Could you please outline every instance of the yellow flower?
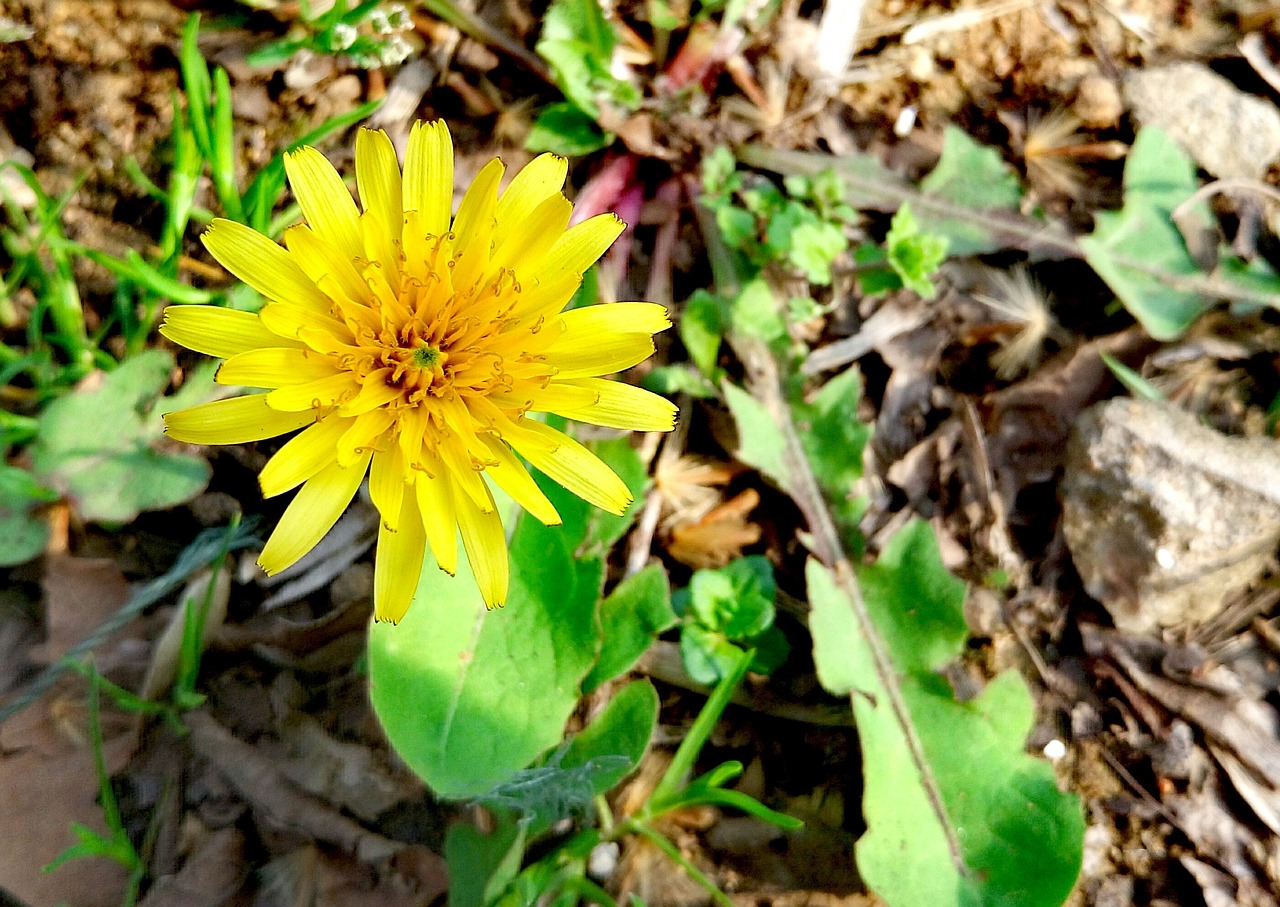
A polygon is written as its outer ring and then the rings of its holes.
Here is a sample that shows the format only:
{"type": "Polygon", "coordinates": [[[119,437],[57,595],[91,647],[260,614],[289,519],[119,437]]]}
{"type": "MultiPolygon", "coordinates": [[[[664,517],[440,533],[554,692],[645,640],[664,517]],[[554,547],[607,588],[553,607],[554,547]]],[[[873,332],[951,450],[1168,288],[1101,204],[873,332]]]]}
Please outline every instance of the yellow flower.
{"type": "Polygon", "coordinates": [[[375,616],[398,622],[412,601],[428,544],[441,570],[456,572],[458,533],[484,599],[490,607],[503,604],[509,583],[506,539],[489,481],[546,525],[561,519],[520,458],[587,501],[620,514],[632,500],[624,482],[580,443],[527,414],[552,412],[577,421],[628,430],[670,430],[676,407],[659,396],[599,377],[636,365],[654,352],[652,335],[671,326],[662,305],[630,301],[563,311],[587,270],[615,240],[625,225],[607,213],[568,228],[572,205],[561,193],[567,162],[550,154],[537,157],[498,192],[505,167],[495,158],[474,179],[452,220],[453,150],[448,128],[438,121],[413,126],[402,173],[386,133],[361,129],[356,142],[356,177],[362,213],[335,170],[318,151],[307,147],[285,157],[287,175],[306,222],[286,230],[284,248],[239,223],[216,219],[202,239],[214,258],[269,301],[258,314],[204,306],[169,306],[160,332],[175,343],[224,359],[217,382],[269,389],[168,414],[165,430],[176,439],[198,444],[237,444],[300,430],[266,464],[259,479],[266,498],[300,487],[258,559],[268,573],[280,572],[314,547],[340,517],[368,473],[370,495],[382,518],[375,562],[375,616]]]}

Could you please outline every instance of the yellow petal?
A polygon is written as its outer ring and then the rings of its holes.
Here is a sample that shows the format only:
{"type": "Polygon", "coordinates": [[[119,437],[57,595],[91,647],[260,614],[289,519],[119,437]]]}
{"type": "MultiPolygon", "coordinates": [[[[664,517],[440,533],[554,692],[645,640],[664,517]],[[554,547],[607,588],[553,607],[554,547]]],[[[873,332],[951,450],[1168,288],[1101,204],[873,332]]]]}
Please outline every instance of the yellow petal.
{"type": "Polygon", "coordinates": [[[509,562],[505,535],[499,515],[486,486],[486,492],[489,496],[489,512],[484,512],[465,496],[458,497],[458,522],[465,550],[483,599],[489,608],[499,607],[505,603],[509,581],[509,562]]]}
{"type": "Polygon", "coordinates": [[[572,438],[537,421],[527,419],[504,426],[503,435],[530,463],[571,492],[598,507],[614,514],[621,514],[631,502],[632,496],[625,484],[605,463],[572,438]]]}
{"type": "MultiPolygon", "coordinates": [[[[383,524],[393,531],[400,529],[400,516],[406,492],[406,482],[408,471],[399,444],[375,452],[371,462],[369,489],[371,500],[381,515],[383,524]]],[[[407,497],[415,496],[410,488],[407,497]]]]}
{"type": "Polygon", "coordinates": [[[440,442],[439,455],[452,482],[455,493],[456,506],[461,507],[463,498],[469,499],[472,505],[482,508],[488,505],[489,492],[479,471],[473,467],[471,457],[460,438],[451,433],[445,433],[440,442]]]}
{"type": "Polygon", "coordinates": [[[562,379],[600,376],[627,369],[647,359],[656,350],[651,335],[647,333],[612,333],[592,338],[578,334],[559,337],[545,352],[547,364],[556,369],[556,377],[562,379]]]}
{"type": "Polygon", "coordinates": [[[340,407],[340,414],[346,416],[356,416],[382,406],[401,397],[403,393],[401,389],[387,383],[393,373],[392,368],[375,369],[364,378],[358,394],[340,407]]]}
{"type": "Polygon", "coordinates": [[[336,452],[338,463],[344,466],[354,462],[366,452],[381,449],[386,445],[380,443],[382,435],[395,423],[396,415],[387,409],[377,409],[359,416],[350,422],[348,429],[339,439],[336,452]]]}
{"type": "Polygon", "coordinates": [[[282,339],[266,328],[257,314],[207,305],[168,305],[164,311],[164,320],[159,330],[164,337],[187,348],[215,357],[226,358],[257,348],[269,346],[301,348],[302,344],[282,339]]]}
{"type": "Polygon", "coordinates": [[[431,549],[439,567],[450,575],[455,575],[457,570],[457,534],[458,524],[451,479],[442,466],[432,476],[422,472],[416,478],[414,489],[425,530],[431,549]]]}
{"type": "Polygon", "coordinates": [[[522,289],[517,304],[512,312],[513,317],[525,320],[529,324],[533,324],[540,320],[544,320],[561,312],[571,299],[583,280],[581,275],[568,272],[549,277],[539,274],[536,270],[527,280],[521,278],[522,289]]]}
{"type": "Polygon", "coordinates": [[[314,349],[325,351],[354,343],[354,336],[347,325],[330,315],[313,309],[282,303],[269,303],[261,309],[258,315],[264,326],[273,333],[283,338],[304,340],[309,334],[313,340],[320,339],[320,344],[308,344],[314,349]]]}
{"type": "Polygon", "coordinates": [[[399,241],[402,230],[398,227],[393,235],[375,217],[370,211],[362,214],[360,220],[365,256],[371,263],[370,267],[377,267],[382,278],[394,293],[398,293],[401,286],[399,241]]]}
{"type": "Polygon", "coordinates": [[[351,195],[340,176],[323,154],[308,146],[285,155],[284,164],[290,185],[307,222],[316,233],[337,248],[349,260],[361,256],[363,247],[358,224],[358,211],[351,195]]]}
{"type": "Polygon", "coordinates": [[[499,228],[495,233],[495,246],[491,263],[496,267],[506,267],[516,272],[517,279],[530,278],[537,274],[543,259],[565,230],[572,212],[571,202],[556,193],[548,198],[524,219],[502,230],[502,220],[498,221],[499,228]]]}
{"type": "Polygon", "coordinates": [[[592,305],[574,309],[559,316],[559,320],[564,326],[566,335],[576,334],[591,336],[609,332],[628,333],[659,333],[669,328],[671,324],[666,308],[659,304],[648,302],[619,302],[592,305]]]}
{"type": "Polygon", "coordinates": [[[336,462],[336,442],[348,426],[349,420],[331,416],[312,425],[288,441],[264,466],[259,476],[259,482],[264,498],[271,498],[294,488],[311,478],[323,468],[336,462]]]}
{"type": "MultiPolygon", "coordinates": [[[[536,400],[534,409],[558,414],[577,421],[624,430],[645,431],[669,431],[674,428],[678,407],[666,399],[641,388],[619,382],[596,378],[573,379],[562,384],[595,394],[595,402],[584,406],[546,406],[536,400]]],[[[556,388],[562,383],[553,380],[547,390],[556,388]]]]}
{"type": "Polygon", "coordinates": [[[314,351],[289,347],[268,347],[251,350],[231,357],[219,369],[215,377],[216,382],[223,384],[268,388],[277,388],[296,385],[331,377],[340,373],[333,360],[314,351]]]}
{"type": "Polygon", "coordinates": [[[322,235],[305,225],[296,225],[285,231],[284,241],[300,267],[318,287],[326,288],[326,278],[336,286],[345,300],[350,303],[363,303],[369,294],[366,284],[352,262],[352,257],[345,255],[341,250],[322,235]]]}
{"type": "Polygon", "coordinates": [[[396,151],[385,131],[362,128],[357,133],[355,145],[355,158],[358,192],[365,212],[371,215],[389,237],[398,238],[403,223],[402,182],[396,151]]]}
{"type": "Polygon", "coordinates": [[[330,302],[285,249],[245,225],[219,218],[214,220],[201,238],[208,251],[235,276],[270,300],[328,311],[330,302]]]}
{"type": "Polygon", "coordinates": [[[384,518],[380,527],[375,560],[374,593],[375,620],[398,623],[406,613],[414,597],[423,564],[426,542],[426,535],[415,494],[403,495],[400,511],[394,520],[399,529],[393,530],[383,510],[384,518]]]}
{"type": "Polygon", "coordinates": [[[342,372],[333,376],[290,387],[283,387],[269,392],[266,396],[268,404],[274,409],[284,412],[297,412],[344,402],[356,396],[359,388],[355,376],[348,372],[342,372]]]}
{"type": "Polygon", "coordinates": [[[518,172],[499,198],[495,213],[500,233],[521,223],[550,197],[560,195],[567,173],[568,162],[565,158],[550,154],[541,154],[518,172]]]}
{"type": "Polygon", "coordinates": [[[238,444],[274,437],[315,422],[315,412],[280,412],[269,407],[265,395],[256,394],[216,401],[164,414],[165,432],[177,440],[197,444],[238,444]]]}
{"type": "Polygon", "coordinates": [[[485,473],[519,505],[546,525],[559,525],[562,521],[556,509],[519,460],[502,441],[486,438],[487,444],[500,465],[488,467],[485,473]]]}
{"type": "Polygon", "coordinates": [[[497,188],[504,170],[502,162],[495,158],[486,165],[475,178],[465,194],[453,223],[452,232],[455,237],[454,248],[460,250],[451,276],[455,290],[469,291],[488,269],[492,244],[497,188]]]}
{"type": "Polygon", "coordinates": [[[258,559],[259,566],[270,575],[277,573],[291,565],[312,549],[338,520],[356,493],[368,467],[370,454],[366,453],[347,469],[335,463],[326,467],[304,483],[296,496],[286,509],[258,559]]]}
{"type": "Polygon", "coordinates": [[[419,223],[425,235],[440,236],[448,231],[451,218],[453,195],[453,149],[450,135],[445,122],[439,120],[428,123],[416,122],[412,128],[406,151],[403,182],[403,210],[419,212],[419,223]]]}
{"type": "Polygon", "coordinates": [[[626,225],[613,213],[605,213],[590,218],[572,227],[563,234],[549,250],[541,267],[544,276],[549,277],[562,273],[581,275],[599,259],[625,229],[626,225]]]}

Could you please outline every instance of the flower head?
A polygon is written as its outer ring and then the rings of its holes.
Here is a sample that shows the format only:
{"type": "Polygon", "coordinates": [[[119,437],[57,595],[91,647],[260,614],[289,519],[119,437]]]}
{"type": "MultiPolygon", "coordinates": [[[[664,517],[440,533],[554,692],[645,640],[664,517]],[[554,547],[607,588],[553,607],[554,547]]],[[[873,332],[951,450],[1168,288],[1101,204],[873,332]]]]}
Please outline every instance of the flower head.
{"type": "Polygon", "coordinates": [[[612,513],[621,513],[632,499],[623,481],[581,444],[529,414],[552,413],[579,421],[627,430],[670,430],[676,408],[660,396],[600,377],[633,366],[654,352],[652,335],[670,326],[663,306],[629,301],[563,311],[589,268],[624,229],[619,219],[606,213],[568,228],[572,204],[561,194],[567,162],[550,154],[537,157],[498,192],[505,167],[495,158],[478,173],[452,219],[453,151],[447,127],[438,121],[413,126],[402,171],[386,134],[362,129],[356,140],[356,178],[361,212],[338,174],[318,151],[306,147],[285,157],[287,175],[306,222],[284,232],[285,249],[242,224],[216,219],[202,238],[213,257],[268,300],[258,314],[204,306],[169,306],[160,332],[195,351],[225,358],[216,381],[268,390],[168,414],[165,428],[172,437],[193,443],[234,445],[300,430],[266,463],[259,480],[267,498],[299,488],[258,559],[264,570],[274,574],[298,560],[330,530],[368,474],[370,496],[382,516],[375,563],[375,617],[398,622],[411,603],[428,545],[441,569],[455,573],[458,535],[487,605],[502,605],[508,588],[508,554],[490,481],[542,522],[556,525],[560,515],[527,471],[522,458],[581,498],[612,513]]]}

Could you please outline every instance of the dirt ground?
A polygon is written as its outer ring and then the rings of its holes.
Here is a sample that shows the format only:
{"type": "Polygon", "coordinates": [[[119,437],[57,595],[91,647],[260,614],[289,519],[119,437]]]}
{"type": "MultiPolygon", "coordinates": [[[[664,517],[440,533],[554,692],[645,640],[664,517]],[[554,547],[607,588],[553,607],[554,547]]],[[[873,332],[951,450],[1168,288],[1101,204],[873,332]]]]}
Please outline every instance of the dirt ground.
{"type": "MultiPolygon", "coordinates": [[[[932,523],[948,567],[969,584],[965,615],[973,634],[955,682],[977,684],[1012,666],[1024,674],[1037,696],[1037,720],[1027,750],[1051,757],[1060,785],[1082,796],[1087,820],[1084,867],[1072,905],[1276,905],[1280,884],[1280,609],[1274,565],[1276,506],[1257,517],[1258,563],[1223,603],[1153,630],[1132,628],[1106,608],[1100,588],[1140,609],[1148,552],[1112,551],[1102,579],[1077,566],[1069,542],[1111,530],[1105,507],[1064,511],[1067,438],[1089,405],[1126,393],[1098,356],[1105,351],[1152,382],[1183,410],[1229,438],[1274,441],[1274,402],[1280,389],[1280,324],[1273,312],[1214,309],[1180,339],[1160,344],[1141,332],[1090,268],[1069,256],[1032,256],[1014,247],[944,267],[937,299],[861,297],[848,279],[822,291],[831,313],[812,327],[815,351],[847,340],[883,308],[899,307],[910,324],[854,357],[866,380],[865,418],[876,426],[863,480],[870,505],[861,525],[872,553],[911,515],[932,523]],[[992,271],[1016,269],[1033,279],[1052,321],[1021,359],[997,358],[1021,325],[981,302],[992,271]]],[[[1246,35],[1259,37],[1264,59],[1280,58],[1280,5],[1258,0],[867,1],[839,83],[831,85],[815,52],[824,4],[786,0],[765,29],[747,36],[701,97],[649,104],[616,126],[620,146],[572,162],[572,189],[600,189],[595,177],[627,156],[646,195],[630,245],[610,260],[602,296],[680,304],[710,278],[693,216],[678,185],[716,144],[871,155],[912,181],[933,169],[950,125],[997,149],[1028,186],[1023,208],[1085,233],[1098,211],[1120,207],[1123,157],[1138,127],[1128,86],[1134,74],[1188,62],[1275,106],[1280,89],[1239,47],[1246,35]],[[668,223],[675,239],[660,256],[654,245],[668,223]]],[[[107,708],[103,718],[106,763],[130,836],[147,844],[142,904],[441,904],[447,883],[441,852],[446,825],[479,811],[434,800],[387,748],[368,703],[361,659],[372,594],[373,516],[356,505],[336,558],[282,584],[267,584],[244,551],[227,562],[228,611],[201,669],[205,704],[189,714],[189,733],[107,708]]],[[[0,158],[29,163],[50,195],[75,189],[62,217],[69,238],[115,254],[153,249],[164,213],[128,173],[128,157],[155,181],[167,171],[181,28],[192,11],[204,15],[201,50],[231,74],[239,172],[253,174],[294,137],[368,99],[389,98],[374,122],[397,137],[416,119],[445,117],[460,153],[459,185],[495,153],[516,167],[535,111],[560,96],[533,51],[545,3],[514,0],[458,3],[489,30],[475,37],[416,9],[408,64],[368,71],[328,57],[253,68],[245,54],[288,29],[297,4],[183,0],[0,0],[0,14],[31,33],[0,45],[0,158]]],[[[781,492],[734,460],[733,428],[722,402],[689,399],[677,453],[724,464],[726,480],[706,490],[720,522],[701,535],[660,529],[615,551],[615,575],[637,547],[668,565],[674,586],[727,550],[767,554],[778,569],[783,627],[798,654],[775,677],[757,679],[715,732],[709,757],[747,764],[741,788],[808,823],[794,836],[724,814],[679,829],[679,844],[741,905],[869,904],[850,857],[862,827],[858,743],[847,708],[820,691],[806,647],[801,513],[781,492]]],[[[121,608],[142,585],[164,574],[202,528],[222,525],[237,508],[273,524],[282,505],[261,500],[254,477],[273,447],[268,443],[209,451],[213,480],[196,501],[111,529],[85,523],[65,501],[48,507],[53,534],[41,558],[6,570],[0,584],[0,693],[14,697],[121,608]]],[[[48,875],[38,868],[69,843],[72,822],[103,828],[86,728],[84,678],[69,675],[0,729],[0,902],[88,907],[120,903],[126,876],[107,859],[76,860],[48,875]]],[[[96,666],[111,682],[139,691],[154,673],[175,606],[169,593],[93,648],[96,666]]],[[[681,668],[674,641],[661,640],[640,664],[663,698],[656,766],[678,742],[704,696],[681,668]]],[[[633,843],[612,882],[654,904],[705,904],[705,892],[678,879],[656,849],[633,843]]],[[[1214,201],[1231,243],[1250,231],[1261,256],[1274,254],[1274,190],[1253,208],[1227,194],[1214,201]]],[[[109,318],[114,278],[96,264],[76,262],[90,333],[109,318]]],[[[1256,475],[1213,486],[1228,521],[1276,492],[1256,475]]],[[[618,2],[614,14],[638,32],[630,63],[643,85],[658,76],[644,52],[642,3],[618,2]]],[[[202,287],[222,281],[190,229],[183,280],[202,287]]],[[[1198,469],[1161,440],[1161,428],[1129,446],[1198,469]]],[[[340,170],[351,166],[350,131],[321,143],[340,170]]],[[[6,394],[7,408],[31,413],[21,387],[6,394]]],[[[669,340],[656,364],[684,360],[680,344],[669,340]]],[[[1273,186],[1276,170],[1263,165],[1251,178],[1273,186]]],[[[1196,575],[1223,584],[1215,562],[1196,575]]]]}

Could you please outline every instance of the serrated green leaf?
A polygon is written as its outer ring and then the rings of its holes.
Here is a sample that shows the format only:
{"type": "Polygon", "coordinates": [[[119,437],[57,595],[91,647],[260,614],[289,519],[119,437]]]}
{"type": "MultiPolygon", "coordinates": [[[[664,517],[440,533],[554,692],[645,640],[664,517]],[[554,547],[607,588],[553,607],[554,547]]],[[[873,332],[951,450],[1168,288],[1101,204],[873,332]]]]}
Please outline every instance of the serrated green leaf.
{"type": "Polygon", "coordinates": [[[599,612],[602,644],[598,660],[583,682],[583,692],[588,693],[607,681],[621,675],[632,668],[657,636],[674,626],[678,620],[671,606],[667,574],[660,565],[652,564],[623,581],[600,603],[599,612]]]}
{"type": "Polygon", "coordinates": [[[812,468],[849,550],[856,551],[860,546],[856,530],[866,506],[865,499],[853,496],[856,483],[862,478],[864,450],[872,435],[874,427],[860,420],[858,411],[862,392],[861,376],[856,368],[850,368],[827,382],[812,401],[794,404],[793,412],[802,443],[812,468]]]}
{"type": "Polygon", "coordinates": [[[1013,671],[999,676],[975,699],[960,703],[937,670],[960,654],[966,635],[962,612],[964,585],[945,571],[929,525],[916,521],[893,537],[876,564],[857,573],[868,612],[889,658],[926,776],[893,707],[850,603],[830,571],[812,558],[807,568],[815,662],[821,682],[830,692],[851,697],[863,752],[865,787],[863,810],[868,829],[856,846],[858,868],[867,885],[892,907],[971,907],[988,904],[1058,907],[1070,893],[1080,869],[1084,824],[1078,797],[1059,792],[1050,766],[1022,751],[1033,720],[1033,704],[1023,679],[1013,671]],[[942,817],[929,796],[930,788],[939,794],[942,817]]]}
{"type": "MultiPolygon", "coordinates": [[[[920,182],[920,191],[964,208],[1016,210],[1021,200],[1022,190],[1018,177],[996,149],[977,142],[956,126],[946,128],[942,153],[933,171],[920,182]]],[[[922,208],[920,218],[921,230],[948,239],[947,251],[954,256],[966,256],[995,251],[1004,247],[1004,241],[976,219],[941,215],[922,208]]]]}
{"type": "Polygon", "coordinates": [[[784,440],[775,423],[763,404],[745,390],[726,381],[722,387],[726,402],[735,420],[738,436],[738,448],[735,456],[742,462],[757,469],[778,487],[784,490],[791,488],[793,479],[791,467],[786,461],[784,440]]]}
{"type": "Polygon", "coordinates": [[[793,265],[802,271],[811,283],[824,286],[829,285],[832,279],[831,268],[835,261],[848,247],[848,241],[843,231],[832,223],[815,222],[798,225],[791,234],[789,259],[793,265]]]}
{"type": "MultiPolygon", "coordinates": [[[[1171,219],[1172,211],[1199,188],[1193,161],[1171,138],[1157,128],[1146,127],[1137,135],[1124,168],[1124,206],[1120,211],[1095,214],[1095,232],[1079,241],[1087,261],[1152,337],[1163,341],[1178,337],[1209,307],[1209,302],[1199,289],[1180,289],[1171,285],[1171,280],[1200,278],[1201,270],[1187,248],[1182,235],[1171,219]]],[[[1202,207],[1195,214],[1203,223],[1208,211],[1202,207]]]]}
{"type": "Polygon", "coordinates": [[[167,352],[151,350],[128,359],[94,386],[86,386],[52,402],[41,415],[39,433],[29,449],[36,478],[73,500],[83,519],[99,522],[128,523],[144,510],[164,509],[188,501],[204,489],[211,473],[208,464],[199,456],[164,452],[160,414],[195,401],[209,389],[196,383],[181,397],[165,399],[160,396],[168,383],[174,360],[167,352]]]}
{"type": "Polygon", "coordinates": [[[904,285],[926,299],[931,298],[937,290],[930,278],[946,258],[948,247],[947,238],[922,231],[908,204],[904,203],[893,217],[885,245],[889,264],[898,275],[904,285]]]}

